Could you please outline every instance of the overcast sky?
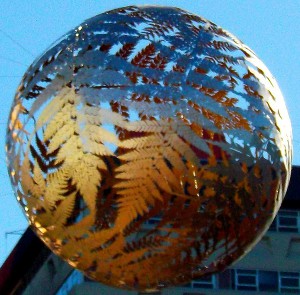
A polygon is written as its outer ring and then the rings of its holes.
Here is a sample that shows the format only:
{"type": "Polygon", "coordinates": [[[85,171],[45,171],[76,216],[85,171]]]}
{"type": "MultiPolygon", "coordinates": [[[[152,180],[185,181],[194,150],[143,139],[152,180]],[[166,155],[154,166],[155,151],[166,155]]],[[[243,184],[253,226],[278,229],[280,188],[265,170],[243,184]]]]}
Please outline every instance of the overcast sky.
{"type": "Polygon", "coordinates": [[[26,229],[27,223],[13,195],[7,174],[4,148],[7,117],[16,88],[28,66],[53,42],[65,33],[85,20],[95,15],[114,8],[130,5],[157,4],[161,5],[176,6],[202,16],[230,31],[256,52],[270,70],[276,79],[286,100],[292,123],[294,136],[294,164],[300,165],[300,115],[299,85],[300,53],[300,0],[246,0],[242,1],[234,0],[219,0],[215,1],[205,0],[193,0],[177,1],[162,0],[132,1],[68,0],[25,0],[0,0],[0,87],[1,91],[0,102],[0,186],[0,266],[17,241],[20,236],[10,233],[14,231],[26,229]]]}

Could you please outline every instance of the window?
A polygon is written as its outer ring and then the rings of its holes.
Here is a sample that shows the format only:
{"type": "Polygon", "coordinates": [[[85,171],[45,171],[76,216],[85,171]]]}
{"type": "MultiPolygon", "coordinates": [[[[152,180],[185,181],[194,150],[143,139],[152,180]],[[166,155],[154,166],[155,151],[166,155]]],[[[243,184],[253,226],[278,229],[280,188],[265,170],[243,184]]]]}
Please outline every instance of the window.
{"type": "Polygon", "coordinates": [[[271,231],[277,231],[277,215],[271,224],[268,230],[271,231]]]}
{"type": "Polygon", "coordinates": [[[66,280],[60,288],[56,293],[56,295],[67,295],[73,287],[73,286],[81,283],[84,281],[84,277],[82,273],[76,270],[74,270],[71,274],[66,280]]]}
{"type": "Polygon", "coordinates": [[[216,280],[216,276],[214,275],[208,275],[210,276],[205,276],[201,278],[194,280],[191,283],[191,287],[194,288],[200,288],[215,289],[217,287],[216,280]]]}
{"type": "Polygon", "coordinates": [[[271,232],[272,231],[291,232],[300,232],[300,214],[298,211],[280,210],[277,215],[270,227],[271,232]]]}
{"type": "Polygon", "coordinates": [[[234,276],[235,274],[233,270],[231,269],[227,269],[222,272],[218,274],[218,285],[220,289],[234,289],[234,276]]]}
{"type": "Polygon", "coordinates": [[[161,218],[159,217],[153,217],[151,218],[146,222],[151,225],[156,224],[158,224],[161,220],[161,218]]]}
{"type": "Polygon", "coordinates": [[[278,229],[279,231],[298,232],[298,212],[296,211],[287,211],[283,210],[279,212],[277,217],[278,221],[278,229]]]}
{"type": "Polygon", "coordinates": [[[259,271],[259,291],[269,291],[278,292],[278,272],[274,271],[259,271]]]}
{"type": "Polygon", "coordinates": [[[253,291],[257,291],[258,289],[258,272],[255,270],[244,270],[238,269],[236,270],[235,271],[235,282],[236,290],[242,290],[253,291]]]}
{"type": "Polygon", "coordinates": [[[280,292],[293,293],[299,293],[300,291],[300,273],[296,272],[280,272],[279,275],[279,282],[280,292]]]}
{"type": "MultiPolygon", "coordinates": [[[[286,272],[268,271],[256,270],[234,269],[228,269],[217,275],[206,276],[192,281],[190,285],[190,288],[197,289],[197,288],[212,289],[220,289],[261,292],[285,293],[300,293],[300,272],[286,272]]],[[[189,288],[188,284],[183,287],[189,288]]]]}

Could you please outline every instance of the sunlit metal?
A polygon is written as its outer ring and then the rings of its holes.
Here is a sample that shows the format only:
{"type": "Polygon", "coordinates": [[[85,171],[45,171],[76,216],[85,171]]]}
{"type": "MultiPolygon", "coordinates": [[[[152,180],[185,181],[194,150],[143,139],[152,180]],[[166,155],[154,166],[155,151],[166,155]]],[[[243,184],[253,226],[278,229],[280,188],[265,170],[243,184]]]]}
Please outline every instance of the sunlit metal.
{"type": "Polygon", "coordinates": [[[28,215],[32,227],[43,241],[57,254],[90,277],[106,284],[123,288],[145,290],[184,283],[196,277],[222,270],[248,252],[262,236],[274,218],[286,191],[291,169],[291,128],[288,114],[278,86],[265,66],[248,47],[229,33],[207,20],[177,8],[132,6],[109,11],[88,20],[65,35],[32,64],[26,73],[19,87],[12,106],[7,133],[7,153],[11,178],[18,200],[28,215]]]}

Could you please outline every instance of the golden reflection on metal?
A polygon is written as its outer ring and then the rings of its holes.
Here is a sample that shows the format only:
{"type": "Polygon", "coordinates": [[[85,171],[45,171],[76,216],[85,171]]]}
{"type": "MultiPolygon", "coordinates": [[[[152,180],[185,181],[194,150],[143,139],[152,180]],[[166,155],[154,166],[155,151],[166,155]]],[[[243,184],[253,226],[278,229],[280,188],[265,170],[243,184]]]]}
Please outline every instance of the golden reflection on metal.
{"type": "Polygon", "coordinates": [[[10,175],[18,200],[28,215],[32,227],[43,241],[57,254],[90,277],[106,284],[123,288],[145,290],[180,284],[200,276],[222,270],[248,252],[268,228],[279,207],[287,187],[291,166],[291,129],[289,119],[280,90],[268,70],[250,49],[232,35],[207,20],[176,8],[160,7],[126,7],[105,13],[88,20],[59,40],[28,69],[18,89],[11,111],[7,134],[7,151],[10,175]]]}

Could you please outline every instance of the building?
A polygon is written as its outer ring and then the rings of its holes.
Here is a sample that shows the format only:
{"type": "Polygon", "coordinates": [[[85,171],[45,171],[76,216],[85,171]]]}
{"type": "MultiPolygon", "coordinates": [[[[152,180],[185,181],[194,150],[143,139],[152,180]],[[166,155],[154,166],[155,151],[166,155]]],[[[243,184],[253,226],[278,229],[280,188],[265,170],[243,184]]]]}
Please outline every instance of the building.
{"type": "MultiPolygon", "coordinates": [[[[292,172],[292,177],[286,197],[276,218],[267,233],[251,252],[231,268],[221,273],[193,281],[185,286],[165,289],[156,294],[171,295],[238,294],[252,295],[259,294],[263,295],[300,293],[300,171],[300,167],[294,166],[292,172]]],[[[0,295],[79,295],[85,294],[92,295],[106,294],[113,295],[137,294],[137,292],[129,292],[111,288],[89,280],[79,272],[73,269],[50,251],[35,235],[31,230],[27,229],[16,246],[0,269],[0,295]]]]}

